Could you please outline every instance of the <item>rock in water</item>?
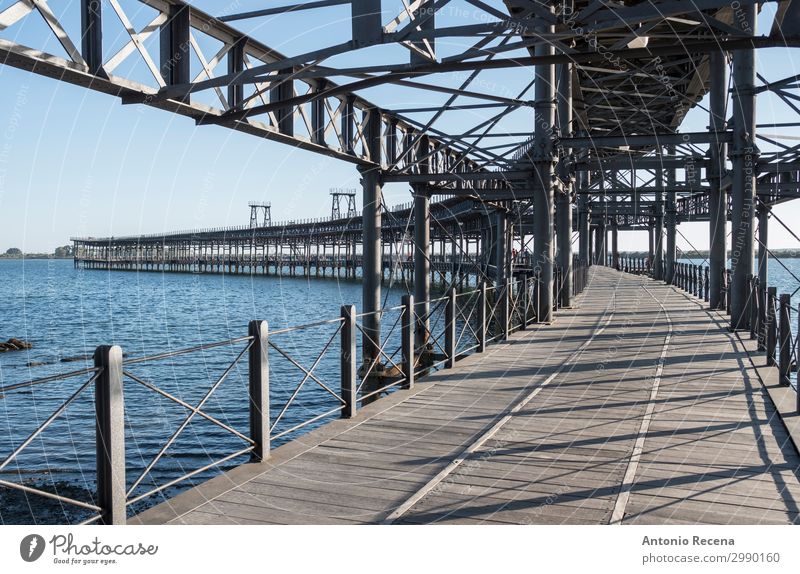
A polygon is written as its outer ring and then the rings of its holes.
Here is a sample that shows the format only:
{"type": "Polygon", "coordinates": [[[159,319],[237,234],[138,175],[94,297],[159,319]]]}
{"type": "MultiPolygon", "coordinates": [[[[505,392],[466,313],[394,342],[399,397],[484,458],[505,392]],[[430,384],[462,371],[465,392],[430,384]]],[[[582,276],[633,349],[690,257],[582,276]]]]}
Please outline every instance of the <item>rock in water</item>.
{"type": "Polygon", "coordinates": [[[9,351],[28,349],[33,348],[31,343],[14,338],[10,338],[5,342],[0,342],[0,352],[9,351]]]}

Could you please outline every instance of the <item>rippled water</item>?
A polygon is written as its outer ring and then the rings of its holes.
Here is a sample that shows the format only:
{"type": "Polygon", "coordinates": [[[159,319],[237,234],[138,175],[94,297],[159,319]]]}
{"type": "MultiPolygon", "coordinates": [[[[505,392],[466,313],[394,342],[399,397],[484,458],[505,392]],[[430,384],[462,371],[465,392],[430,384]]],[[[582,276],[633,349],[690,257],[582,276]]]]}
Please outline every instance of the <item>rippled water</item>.
{"type": "MultiPolygon", "coordinates": [[[[91,355],[97,345],[118,344],[130,358],[245,336],[249,319],[267,319],[271,331],[339,316],[341,304],[361,305],[361,283],[343,280],[76,270],[69,260],[0,260],[0,340],[14,337],[34,343],[31,350],[0,353],[0,386],[92,366],[91,355]]],[[[0,479],[29,484],[89,502],[94,493],[94,446],[93,389],[91,384],[57,420],[0,473],[0,479]]],[[[188,410],[127,377],[125,382],[127,463],[129,487],[182,423],[188,410]]],[[[130,365],[126,371],[191,405],[197,404],[246,346],[245,342],[158,361],[130,365]]],[[[195,416],[134,492],[135,496],[247,446],[240,438],[208,420],[195,416]]],[[[90,377],[86,375],[11,392],[0,398],[0,461],[90,377]]],[[[330,345],[314,370],[315,376],[338,393],[340,344],[336,323],[274,336],[270,339],[309,370],[328,341],[330,345]]],[[[246,353],[204,405],[203,410],[223,424],[248,435],[247,362],[246,353]]],[[[71,510],[0,487],[0,521],[67,521],[76,517],[71,510]]],[[[338,406],[338,401],[310,378],[274,429],[274,435],[338,406]]],[[[303,378],[303,372],[278,353],[270,351],[271,410],[273,421],[303,378]]],[[[383,287],[387,305],[397,305],[405,289],[383,287]]],[[[140,503],[137,509],[176,492],[171,489],[140,503]]],[[[396,318],[389,312],[383,322],[389,328],[396,318]]],[[[243,457],[229,462],[228,467],[247,459],[243,457]]],[[[275,442],[280,443],[298,434],[293,433],[275,442]]],[[[195,478],[208,478],[209,472],[195,478]]]]}

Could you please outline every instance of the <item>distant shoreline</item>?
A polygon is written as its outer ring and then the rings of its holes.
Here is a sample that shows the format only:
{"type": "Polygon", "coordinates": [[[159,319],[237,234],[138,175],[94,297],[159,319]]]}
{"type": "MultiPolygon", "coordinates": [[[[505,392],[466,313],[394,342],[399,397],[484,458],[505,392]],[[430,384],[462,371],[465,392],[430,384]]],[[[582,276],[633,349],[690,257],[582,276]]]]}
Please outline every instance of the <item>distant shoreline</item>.
{"type": "Polygon", "coordinates": [[[56,256],[52,254],[33,254],[15,255],[11,256],[3,254],[0,254],[0,260],[11,260],[34,259],[73,259],[73,256],[56,256]]]}

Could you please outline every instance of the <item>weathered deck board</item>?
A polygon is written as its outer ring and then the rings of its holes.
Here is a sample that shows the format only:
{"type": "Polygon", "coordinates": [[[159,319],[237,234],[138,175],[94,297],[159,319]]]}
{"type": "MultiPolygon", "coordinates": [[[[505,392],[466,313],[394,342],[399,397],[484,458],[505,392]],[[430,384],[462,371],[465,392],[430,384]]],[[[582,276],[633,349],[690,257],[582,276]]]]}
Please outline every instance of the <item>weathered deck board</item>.
{"type": "Polygon", "coordinates": [[[668,286],[603,268],[594,268],[591,284],[575,309],[559,311],[557,322],[515,334],[510,341],[458,362],[455,369],[434,374],[410,391],[400,391],[363,409],[356,419],[335,421],[273,451],[269,462],[241,466],[134,518],[133,523],[242,524],[376,523],[390,517],[399,523],[602,524],[619,515],[624,523],[795,523],[800,521],[800,458],[738,336],[727,332],[724,317],[703,310],[701,303],[668,286]]]}

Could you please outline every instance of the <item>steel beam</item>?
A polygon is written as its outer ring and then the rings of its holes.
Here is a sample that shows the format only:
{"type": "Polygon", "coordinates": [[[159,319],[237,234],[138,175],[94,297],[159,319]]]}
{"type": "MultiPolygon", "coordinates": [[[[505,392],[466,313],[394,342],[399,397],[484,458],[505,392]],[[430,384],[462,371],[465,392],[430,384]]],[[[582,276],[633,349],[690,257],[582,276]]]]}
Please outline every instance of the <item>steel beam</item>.
{"type": "MultiPolygon", "coordinates": [[[[191,82],[190,71],[191,56],[190,51],[190,16],[191,8],[187,5],[171,4],[168,9],[168,19],[161,28],[160,43],[161,73],[167,86],[185,84],[191,82]]],[[[182,97],[175,98],[184,101],[189,101],[189,95],[187,94],[182,97]]]]}
{"type": "MultiPolygon", "coordinates": [[[[533,180],[534,242],[533,252],[535,269],[539,271],[538,290],[538,308],[541,316],[537,319],[541,322],[551,322],[553,310],[553,261],[554,241],[553,211],[554,195],[553,191],[555,158],[554,150],[555,108],[555,66],[551,64],[540,64],[535,67],[535,79],[534,130],[533,147],[529,157],[535,167],[533,180]]],[[[536,44],[535,56],[544,57],[553,55],[554,49],[551,43],[536,44]]],[[[553,32],[553,25],[538,18],[534,30],[540,34],[548,34],[553,32]]],[[[552,4],[548,11],[553,12],[552,4]]]]}
{"type": "MultiPolygon", "coordinates": [[[[375,168],[360,168],[363,191],[363,265],[362,269],[363,277],[362,289],[363,311],[364,315],[363,322],[362,354],[365,367],[369,369],[374,361],[379,361],[379,352],[381,337],[381,324],[379,312],[381,308],[382,244],[381,236],[382,218],[382,184],[379,170],[375,168]]],[[[380,154],[380,123],[378,117],[379,111],[373,107],[368,117],[366,126],[367,144],[371,149],[371,154],[380,154]]]]}
{"type": "Polygon", "coordinates": [[[675,145],[686,144],[704,144],[731,141],[732,132],[688,132],[686,133],[658,133],[643,135],[597,136],[588,136],[568,138],[563,138],[559,140],[562,145],[573,148],[588,148],[621,147],[625,146],[636,147],[648,147],[671,144],[675,145]]]}
{"type": "MultiPolygon", "coordinates": [[[[730,155],[733,166],[732,183],[732,238],[731,259],[732,263],[731,308],[731,330],[749,329],[749,278],[753,273],[754,249],[755,187],[755,165],[758,153],[755,142],[756,110],[755,81],[756,77],[754,49],[743,49],[733,51],[733,86],[732,111],[734,136],[730,155]]],[[[737,12],[738,18],[737,24],[748,34],[755,35],[756,15],[755,6],[743,6],[737,12]]]]}
{"type": "Polygon", "coordinates": [[[100,0],[81,0],[81,54],[88,67],[88,71],[93,74],[101,74],[103,63],[102,26],[102,5],[100,0]]]}
{"type": "Polygon", "coordinates": [[[420,346],[424,346],[428,340],[429,329],[430,271],[430,199],[423,189],[419,187],[414,187],[414,298],[416,302],[415,309],[417,315],[415,331],[415,339],[420,346]]]}
{"type": "Polygon", "coordinates": [[[768,285],[768,260],[769,256],[768,249],[768,236],[769,220],[771,208],[763,203],[759,203],[757,208],[758,222],[758,274],[760,285],[768,285]]]}
{"type": "MultiPolygon", "coordinates": [[[[579,259],[582,265],[590,266],[592,262],[591,249],[590,209],[589,202],[589,196],[580,194],[588,189],[591,183],[591,172],[588,170],[581,170],[576,173],[576,185],[578,194],[577,199],[577,207],[579,242],[579,259]]],[[[584,158],[589,152],[583,149],[579,154],[584,158]]]]}
{"type": "Polygon", "coordinates": [[[663,187],[663,171],[660,167],[655,170],[656,190],[654,210],[654,256],[652,261],[653,279],[658,280],[663,280],[664,276],[663,249],[664,251],[664,202],[663,189],[658,189],[663,187]]]}
{"type": "MultiPolygon", "coordinates": [[[[710,161],[706,172],[709,185],[708,197],[709,219],[709,304],[711,309],[721,309],[725,306],[723,274],[726,267],[727,215],[727,195],[722,184],[722,179],[726,171],[725,161],[726,153],[726,144],[720,143],[709,146],[710,161]]],[[[710,131],[721,131],[726,129],[728,79],[728,65],[726,55],[722,52],[713,52],[710,57],[710,131]]]]}
{"type": "Polygon", "coordinates": [[[495,215],[495,225],[496,231],[495,244],[495,279],[496,293],[499,294],[509,276],[509,271],[507,267],[508,258],[506,252],[508,229],[506,214],[501,211],[497,211],[495,215]]]}
{"type": "Polygon", "coordinates": [[[600,265],[606,265],[605,259],[606,247],[606,230],[605,221],[600,221],[595,228],[594,251],[595,251],[594,260],[595,264],[600,265]]]}
{"type": "MultiPolygon", "coordinates": [[[[562,272],[563,279],[560,294],[560,307],[570,307],[572,303],[572,216],[571,193],[572,181],[570,171],[564,162],[559,167],[561,184],[557,191],[556,210],[557,255],[558,265],[562,272]]],[[[572,132],[572,76],[573,72],[571,64],[559,64],[558,71],[557,110],[558,114],[559,134],[563,136],[570,136],[572,132]]],[[[559,150],[561,158],[567,158],[571,150],[566,148],[559,150]]]]}
{"type": "MultiPolygon", "coordinates": [[[[664,277],[667,284],[673,284],[677,252],[676,251],[676,227],[677,223],[676,200],[676,195],[674,191],[668,191],[667,195],[665,215],[666,232],[667,236],[666,239],[665,270],[664,277]]],[[[676,174],[674,167],[669,167],[666,171],[667,188],[672,189],[675,185],[676,174]]],[[[674,146],[671,145],[667,147],[667,156],[674,156],[675,150],[674,146]]]]}

